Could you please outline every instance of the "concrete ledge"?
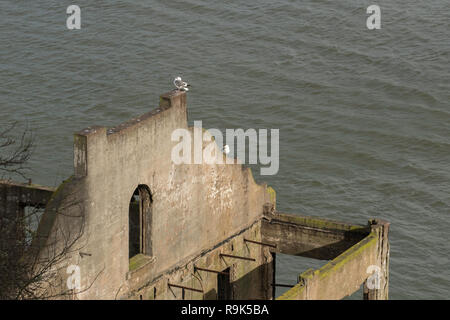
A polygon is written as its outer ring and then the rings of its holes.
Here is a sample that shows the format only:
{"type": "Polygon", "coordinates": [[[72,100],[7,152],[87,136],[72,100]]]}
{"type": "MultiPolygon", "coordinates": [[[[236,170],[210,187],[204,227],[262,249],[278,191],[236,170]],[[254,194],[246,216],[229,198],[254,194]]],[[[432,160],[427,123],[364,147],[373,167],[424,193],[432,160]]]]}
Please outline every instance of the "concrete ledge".
{"type": "Polygon", "coordinates": [[[270,217],[270,221],[278,222],[291,223],[300,226],[319,229],[323,230],[338,231],[350,231],[356,233],[368,234],[370,232],[370,228],[366,225],[351,224],[318,217],[305,216],[296,214],[290,214],[279,212],[278,211],[273,213],[272,217],[270,217]]]}
{"type": "Polygon", "coordinates": [[[308,300],[341,299],[352,294],[356,291],[364,284],[365,288],[364,298],[376,300],[388,298],[388,275],[389,247],[387,239],[389,224],[383,221],[369,220],[371,230],[370,234],[318,270],[308,270],[299,276],[299,283],[278,298],[280,300],[308,300]],[[376,286],[368,286],[367,283],[368,278],[376,275],[376,286]],[[371,270],[378,270],[375,275],[371,270]]]}
{"type": "Polygon", "coordinates": [[[371,234],[358,243],[318,270],[308,270],[300,275],[298,284],[278,298],[280,300],[309,300],[332,299],[341,299],[357,291],[369,275],[366,273],[368,266],[376,264],[376,251],[377,237],[375,233],[371,234]]]}
{"type": "Polygon", "coordinates": [[[36,184],[30,184],[17,182],[9,180],[1,180],[0,178],[0,186],[7,187],[25,188],[27,190],[33,189],[33,190],[54,192],[57,189],[50,187],[44,186],[36,184]]]}
{"type": "Polygon", "coordinates": [[[324,260],[330,260],[336,257],[369,234],[371,230],[369,226],[354,225],[325,219],[275,212],[262,221],[262,238],[266,242],[278,245],[274,252],[301,256],[324,260]]]}

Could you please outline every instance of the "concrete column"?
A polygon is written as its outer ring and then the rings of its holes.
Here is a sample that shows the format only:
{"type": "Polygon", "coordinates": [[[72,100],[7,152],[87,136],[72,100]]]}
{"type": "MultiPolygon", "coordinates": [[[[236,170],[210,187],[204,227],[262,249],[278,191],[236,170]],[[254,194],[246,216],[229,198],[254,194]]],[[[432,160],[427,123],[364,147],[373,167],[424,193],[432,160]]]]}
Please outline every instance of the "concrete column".
{"type": "Polygon", "coordinates": [[[87,136],[79,133],[74,135],[74,173],[76,177],[83,177],[87,176],[87,136]]]}
{"type": "Polygon", "coordinates": [[[378,236],[377,261],[377,265],[371,266],[367,272],[372,274],[368,277],[364,283],[364,300],[388,300],[389,278],[389,257],[390,251],[388,237],[389,227],[390,223],[376,219],[369,222],[372,231],[376,232],[378,236]]]}
{"type": "Polygon", "coordinates": [[[160,96],[160,100],[159,107],[164,110],[174,107],[177,108],[186,109],[187,104],[186,99],[186,93],[182,91],[173,90],[160,96]]]}

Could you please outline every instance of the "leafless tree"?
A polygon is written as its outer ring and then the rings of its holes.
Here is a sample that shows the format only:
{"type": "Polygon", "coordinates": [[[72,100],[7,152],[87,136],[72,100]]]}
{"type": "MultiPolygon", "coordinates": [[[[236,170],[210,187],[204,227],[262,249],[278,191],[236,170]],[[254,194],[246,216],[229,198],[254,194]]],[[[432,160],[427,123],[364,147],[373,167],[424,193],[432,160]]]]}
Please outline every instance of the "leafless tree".
{"type": "Polygon", "coordinates": [[[28,169],[27,164],[32,154],[34,143],[34,137],[30,129],[25,128],[19,138],[13,136],[18,123],[13,123],[0,131],[0,170],[3,174],[14,175],[18,175],[26,179],[25,172],[28,169]]]}
{"type": "MultiPolygon", "coordinates": [[[[73,261],[82,257],[79,251],[83,249],[82,239],[84,234],[85,218],[83,206],[77,191],[64,189],[51,199],[58,204],[43,214],[43,208],[35,207],[30,210],[21,210],[13,215],[0,212],[0,299],[75,299],[76,295],[89,289],[100,274],[100,272],[88,286],[81,291],[69,288],[66,283],[67,276],[66,272],[68,261],[73,261]]],[[[25,174],[33,147],[33,136],[27,128],[18,140],[11,137],[12,130],[15,128],[15,124],[0,132],[0,171],[27,178],[25,174]]]]}
{"type": "Polygon", "coordinates": [[[1,258],[0,267],[0,299],[60,299],[71,298],[75,292],[67,287],[64,281],[66,267],[65,260],[75,254],[83,247],[77,244],[83,235],[84,221],[83,215],[76,217],[72,216],[68,219],[78,220],[71,226],[78,225],[78,229],[70,230],[65,226],[68,217],[61,218],[62,213],[56,213],[55,218],[47,235],[42,235],[43,231],[32,226],[34,221],[42,219],[42,211],[38,208],[33,208],[27,212],[12,219],[1,218],[0,235],[1,242],[0,251],[1,258]]]}

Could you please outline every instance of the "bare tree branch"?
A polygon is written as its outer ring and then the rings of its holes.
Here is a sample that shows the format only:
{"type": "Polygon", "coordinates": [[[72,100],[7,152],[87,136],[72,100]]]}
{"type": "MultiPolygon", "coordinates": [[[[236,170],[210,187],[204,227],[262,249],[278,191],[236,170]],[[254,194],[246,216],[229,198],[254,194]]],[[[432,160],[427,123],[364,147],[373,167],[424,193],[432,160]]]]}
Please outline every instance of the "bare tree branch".
{"type": "Polygon", "coordinates": [[[19,140],[13,136],[14,131],[18,123],[13,123],[6,128],[0,131],[0,170],[5,174],[9,174],[18,175],[26,179],[25,172],[29,169],[26,165],[30,158],[34,148],[34,137],[30,129],[27,126],[20,136],[19,140]]]}
{"type": "MultiPolygon", "coordinates": [[[[77,292],[67,287],[66,282],[67,275],[66,273],[68,261],[74,257],[78,257],[79,251],[83,248],[82,239],[84,234],[85,222],[84,206],[77,194],[68,192],[58,206],[57,212],[43,212],[42,208],[35,207],[28,211],[24,208],[15,214],[0,212],[0,299],[74,299],[77,295],[90,289],[103,270],[96,275],[91,283],[87,284],[83,290],[77,292]],[[36,228],[44,214],[54,215],[49,233],[44,235],[36,228]]],[[[25,129],[19,140],[12,137],[16,125],[15,123],[0,132],[0,170],[6,174],[15,174],[25,178],[24,172],[28,169],[26,165],[30,158],[32,152],[34,140],[30,130],[25,129]]]]}

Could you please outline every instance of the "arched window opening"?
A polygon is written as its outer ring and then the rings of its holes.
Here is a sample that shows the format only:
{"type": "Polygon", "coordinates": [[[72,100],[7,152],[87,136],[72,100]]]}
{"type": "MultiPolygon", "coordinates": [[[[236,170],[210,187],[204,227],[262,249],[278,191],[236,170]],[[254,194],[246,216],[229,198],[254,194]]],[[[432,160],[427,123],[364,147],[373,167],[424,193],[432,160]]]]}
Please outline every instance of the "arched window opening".
{"type": "Polygon", "coordinates": [[[150,256],[152,255],[151,232],[152,216],[152,196],[149,188],[145,185],[139,185],[134,192],[130,200],[129,209],[129,259],[139,254],[142,254],[150,256]]]}

